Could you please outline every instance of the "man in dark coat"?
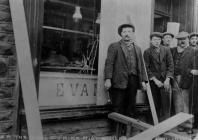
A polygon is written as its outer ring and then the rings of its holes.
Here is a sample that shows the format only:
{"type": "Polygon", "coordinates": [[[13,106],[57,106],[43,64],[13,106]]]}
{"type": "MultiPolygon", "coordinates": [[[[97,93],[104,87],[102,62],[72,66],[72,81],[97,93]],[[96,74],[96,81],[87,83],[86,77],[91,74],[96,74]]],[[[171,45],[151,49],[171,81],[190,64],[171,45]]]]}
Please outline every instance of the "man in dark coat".
{"type": "Polygon", "coordinates": [[[189,62],[187,70],[187,74],[190,76],[191,80],[191,89],[190,93],[191,91],[190,98],[190,112],[194,114],[194,123],[193,127],[196,128],[198,128],[198,44],[197,46],[198,40],[198,33],[194,32],[192,33],[191,33],[189,37],[190,39],[190,47],[191,47],[193,51],[192,56],[189,62]]]}
{"type": "MultiPolygon", "coordinates": [[[[150,82],[151,89],[155,106],[157,113],[157,114],[161,121],[167,117],[168,112],[170,112],[170,106],[169,108],[170,102],[169,98],[165,99],[161,99],[161,94],[169,94],[170,86],[170,81],[172,77],[173,79],[173,74],[174,70],[173,61],[171,53],[170,48],[162,46],[161,43],[162,37],[161,33],[157,32],[155,32],[150,35],[151,45],[148,49],[145,50],[144,54],[144,58],[148,75],[150,82]],[[163,113],[164,114],[160,115],[161,108],[163,113]]],[[[168,97],[170,96],[165,96],[168,97]]]]}
{"type": "Polygon", "coordinates": [[[110,95],[112,100],[113,110],[114,111],[134,118],[136,98],[137,89],[141,87],[143,87],[143,89],[146,89],[146,86],[145,81],[147,81],[145,67],[144,69],[143,59],[140,47],[137,46],[134,42],[134,35],[135,29],[134,25],[130,24],[123,24],[119,26],[118,31],[119,35],[123,38],[120,41],[113,43],[109,46],[105,65],[105,88],[110,91],[110,95]]]}
{"type": "MultiPolygon", "coordinates": [[[[192,55],[192,48],[188,46],[189,39],[188,38],[189,34],[186,32],[180,32],[176,37],[176,38],[178,41],[178,46],[171,49],[174,62],[174,71],[173,90],[173,100],[176,114],[180,112],[190,113],[189,112],[189,97],[191,82],[190,78],[188,74],[186,74],[186,70],[189,62],[192,55]]],[[[178,131],[186,131],[186,129],[188,133],[192,133],[191,129],[187,129],[188,124],[189,122],[184,123],[186,124],[181,125],[178,127],[178,131]]]]}
{"type": "MultiPolygon", "coordinates": [[[[161,94],[161,97],[164,102],[161,103],[165,104],[161,106],[167,106],[167,109],[166,107],[162,110],[164,110],[163,113],[163,120],[168,118],[171,117],[172,109],[172,104],[171,106],[172,100],[172,88],[170,85],[170,88],[169,93],[165,94],[161,94]]],[[[164,32],[162,35],[162,42],[163,46],[164,46],[171,49],[172,44],[174,36],[175,35],[170,32],[164,32]]]]}

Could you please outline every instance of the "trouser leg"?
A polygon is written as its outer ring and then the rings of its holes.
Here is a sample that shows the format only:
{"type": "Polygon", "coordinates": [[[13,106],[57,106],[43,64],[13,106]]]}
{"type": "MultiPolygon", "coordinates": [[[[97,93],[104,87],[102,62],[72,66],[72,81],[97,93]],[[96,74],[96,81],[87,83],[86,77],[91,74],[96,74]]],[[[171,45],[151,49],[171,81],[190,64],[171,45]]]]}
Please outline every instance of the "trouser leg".
{"type": "Polygon", "coordinates": [[[161,90],[161,98],[162,112],[162,120],[168,119],[171,115],[171,100],[172,96],[171,98],[172,94],[172,90],[168,91],[164,91],[166,90],[163,88],[161,90]]]}
{"type": "Polygon", "coordinates": [[[189,105],[190,107],[190,111],[194,116],[194,122],[193,126],[194,128],[198,128],[198,77],[196,76],[194,76],[194,77],[190,93],[190,99],[189,103],[190,101],[189,105]]]}
{"type": "Polygon", "coordinates": [[[178,83],[174,83],[173,86],[173,91],[172,89],[173,93],[173,102],[175,110],[175,112],[176,114],[180,112],[183,112],[184,110],[184,98],[182,94],[182,90],[180,89],[178,85],[175,85],[178,83]]]}
{"type": "Polygon", "coordinates": [[[195,113],[194,116],[194,122],[193,126],[194,128],[198,128],[198,113],[195,113]]]}
{"type": "MultiPolygon", "coordinates": [[[[120,89],[112,88],[110,91],[110,95],[112,103],[112,112],[116,112],[124,115],[125,113],[125,95],[126,97],[125,89],[120,89]]],[[[114,133],[115,131],[118,138],[121,134],[123,130],[123,126],[124,128],[123,124],[117,122],[113,122],[112,125],[114,133]]]]}
{"type": "Polygon", "coordinates": [[[128,85],[126,91],[126,99],[125,101],[127,102],[126,111],[126,115],[130,117],[134,117],[134,115],[136,111],[136,100],[137,90],[139,85],[139,81],[137,76],[133,75],[131,75],[130,77],[129,75],[129,80],[128,85]]]}
{"type": "MultiPolygon", "coordinates": [[[[189,113],[189,101],[190,95],[189,97],[190,92],[189,89],[181,89],[178,84],[179,83],[179,79],[178,81],[179,78],[175,78],[175,80],[173,84],[173,96],[175,111],[176,114],[181,112],[188,113],[189,113]]],[[[192,127],[192,120],[190,120],[186,122],[181,125],[181,126],[188,127],[192,127]]]]}
{"type": "MultiPolygon", "coordinates": [[[[189,97],[190,91],[189,89],[182,89],[182,93],[184,101],[184,103],[183,101],[184,106],[183,112],[185,113],[189,113],[187,114],[191,113],[189,111],[190,106],[189,108],[189,101],[190,95],[189,97]]],[[[183,125],[187,127],[188,128],[192,128],[193,122],[192,118],[191,120],[186,121],[183,125]]]]}
{"type": "Polygon", "coordinates": [[[125,90],[121,89],[112,88],[110,91],[110,94],[112,102],[112,111],[115,112],[122,114],[126,113],[125,112],[125,100],[124,102],[125,98],[125,90]]]}
{"type": "Polygon", "coordinates": [[[190,93],[189,89],[182,89],[182,91],[184,102],[184,108],[183,112],[185,113],[189,113],[189,97],[190,99],[189,95],[190,93]]]}

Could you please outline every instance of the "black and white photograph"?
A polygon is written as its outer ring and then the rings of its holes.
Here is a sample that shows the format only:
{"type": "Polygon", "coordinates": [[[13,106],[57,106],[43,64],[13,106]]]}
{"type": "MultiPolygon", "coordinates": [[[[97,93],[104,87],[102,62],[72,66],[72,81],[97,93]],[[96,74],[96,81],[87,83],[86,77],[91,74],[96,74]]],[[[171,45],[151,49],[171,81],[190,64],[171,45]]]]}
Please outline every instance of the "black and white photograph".
{"type": "Polygon", "coordinates": [[[0,140],[198,140],[198,0],[0,0],[0,140]]]}

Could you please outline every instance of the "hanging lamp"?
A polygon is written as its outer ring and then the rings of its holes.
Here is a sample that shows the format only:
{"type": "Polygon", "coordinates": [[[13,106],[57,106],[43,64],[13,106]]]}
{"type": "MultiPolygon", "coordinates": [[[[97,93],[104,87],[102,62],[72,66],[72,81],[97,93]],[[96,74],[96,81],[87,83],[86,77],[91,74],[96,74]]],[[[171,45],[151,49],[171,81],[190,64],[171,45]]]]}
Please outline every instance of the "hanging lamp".
{"type": "Polygon", "coordinates": [[[82,19],[82,15],[80,10],[80,6],[75,6],[75,11],[73,15],[73,18],[74,22],[77,22],[82,19]]]}
{"type": "Polygon", "coordinates": [[[101,14],[99,12],[97,18],[95,22],[98,24],[100,24],[101,14]]]}

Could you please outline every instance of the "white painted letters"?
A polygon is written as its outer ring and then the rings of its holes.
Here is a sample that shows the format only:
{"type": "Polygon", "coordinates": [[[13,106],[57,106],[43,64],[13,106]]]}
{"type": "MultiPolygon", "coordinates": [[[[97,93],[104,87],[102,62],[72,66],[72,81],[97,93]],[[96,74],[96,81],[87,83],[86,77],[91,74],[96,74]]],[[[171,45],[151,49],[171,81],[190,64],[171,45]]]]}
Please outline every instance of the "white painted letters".
{"type": "Polygon", "coordinates": [[[64,96],[64,83],[57,83],[57,95],[58,97],[63,96],[64,96]]]}
{"type": "Polygon", "coordinates": [[[76,96],[78,87],[79,85],[77,82],[75,85],[76,85],[74,90],[73,84],[74,85],[74,84],[70,83],[71,90],[72,92],[72,96],[76,96]]]}
{"type": "Polygon", "coordinates": [[[88,96],[87,85],[85,84],[84,83],[83,88],[81,94],[81,96],[83,96],[85,92],[86,96],[88,96]]]}
{"type": "Polygon", "coordinates": [[[83,76],[75,75],[58,73],[56,74],[47,72],[42,72],[41,75],[39,93],[39,103],[41,106],[56,105],[62,105],[66,106],[79,105],[96,104],[96,99],[97,93],[96,87],[97,89],[97,76],[87,76],[81,75],[83,76]]]}

